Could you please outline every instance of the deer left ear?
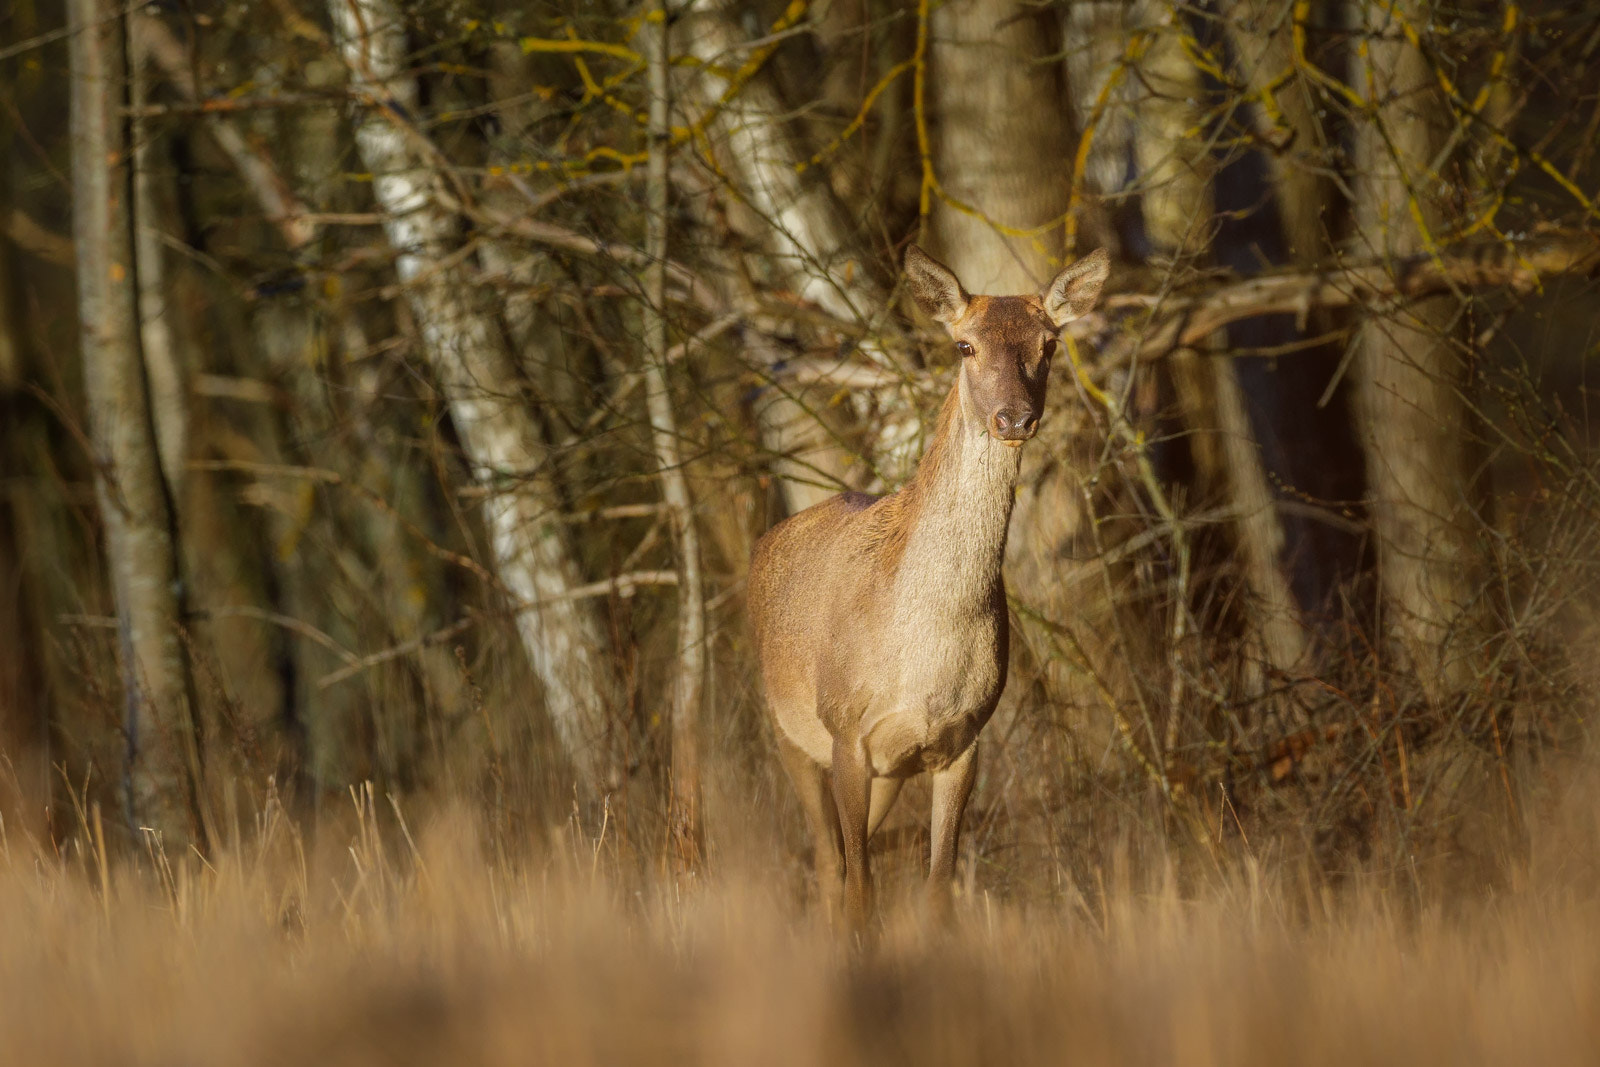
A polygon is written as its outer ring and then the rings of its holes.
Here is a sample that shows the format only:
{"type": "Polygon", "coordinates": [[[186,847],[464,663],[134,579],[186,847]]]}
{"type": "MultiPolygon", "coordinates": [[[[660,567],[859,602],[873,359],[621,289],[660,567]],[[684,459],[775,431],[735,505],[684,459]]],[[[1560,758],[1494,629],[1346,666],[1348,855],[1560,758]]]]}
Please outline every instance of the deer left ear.
{"type": "Polygon", "coordinates": [[[1060,273],[1042,294],[1043,309],[1058,329],[1085,315],[1093,309],[1109,273],[1110,259],[1106,249],[1100,248],[1069,265],[1060,273]]]}
{"type": "Polygon", "coordinates": [[[910,290],[920,306],[935,320],[948,325],[960,319],[968,309],[969,297],[954,273],[947,267],[915,245],[911,245],[905,255],[905,271],[910,290]]]}

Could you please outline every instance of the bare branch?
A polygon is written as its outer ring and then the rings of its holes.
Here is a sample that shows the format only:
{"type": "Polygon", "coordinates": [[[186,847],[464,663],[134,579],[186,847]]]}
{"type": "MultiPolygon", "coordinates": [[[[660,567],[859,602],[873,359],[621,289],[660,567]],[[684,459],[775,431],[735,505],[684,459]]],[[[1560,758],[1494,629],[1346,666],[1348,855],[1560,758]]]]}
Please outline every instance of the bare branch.
{"type": "MultiPolygon", "coordinates": [[[[268,219],[277,227],[291,250],[300,249],[316,236],[316,226],[307,220],[308,211],[261,148],[250,144],[236,129],[212,114],[207,126],[218,146],[229,158],[261,204],[268,219]]],[[[202,98],[183,46],[157,17],[149,14],[132,15],[133,45],[160,67],[170,84],[190,103],[199,104],[202,98]]]]}
{"type": "Polygon", "coordinates": [[[1264,276],[1217,287],[1209,292],[1178,298],[1139,294],[1113,295],[1106,300],[1107,310],[1142,306],[1154,308],[1156,323],[1139,348],[1140,358],[1162,357],[1175,348],[1195,345],[1231,322],[1266,314],[1281,313],[1303,314],[1312,307],[1331,308],[1366,302],[1385,304],[1457,290],[1499,288],[1521,293],[1538,289],[1548,277],[1591,274],[1600,266],[1600,233],[1554,233],[1531,238],[1438,255],[1425,253],[1384,263],[1264,276]]]}
{"type": "MultiPolygon", "coordinates": [[[[1554,232],[1520,240],[1484,245],[1439,255],[1420,254],[1386,263],[1368,263],[1332,269],[1283,273],[1218,284],[1190,294],[1131,292],[1113,293],[1105,298],[1104,310],[1069,325],[1068,332],[1081,340],[1105,333],[1108,322],[1138,309],[1149,309],[1151,317],[1130,357],[1145,361],[1164,358],[1176,349],[1193,347],[1232,322],[1267,314],[1304,314],[1312,308],[1339,308],[1364,303],[1382,307],[1452,291],[1498,289],[1520,294],[1538,290],[1547,280],[1562,276],[1590,276],[1600,269],[1600,233],[1554,232]]],[[[790,361],[775,369],[774,378],[799,384],[828,384],[857,389],[884,388],[904,384],[905,378],[876,367],[848,361],[807,359],[790,361]]]]}
{"type": "MultiPolygon", "coordinates": [[[[317,689],[326,689],[367,670],[451,639],[465,632],[480,621],[480,616],[473,615],[456,621],[437,630],[358,659],[343,655],[348,665],[317,679],[317,689]]],[[[614,595],[630,598],[640,587],[677,585],[677,573],[672,571],[640,571],[619,575],[568,590],[558,596],[547,597],[538,602],[517,605],[513,610],[517,613],[539,609],[558,602],[614,595]]]]}

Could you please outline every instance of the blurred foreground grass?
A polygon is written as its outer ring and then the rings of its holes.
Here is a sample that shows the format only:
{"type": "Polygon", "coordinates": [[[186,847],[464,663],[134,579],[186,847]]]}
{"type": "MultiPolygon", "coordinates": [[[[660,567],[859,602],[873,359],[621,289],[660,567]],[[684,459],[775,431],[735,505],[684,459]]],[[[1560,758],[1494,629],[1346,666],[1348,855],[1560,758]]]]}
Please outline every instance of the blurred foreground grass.
{"type": "Polygon", "coordinates": [[[54,847],[7,832],[0,850],[0,1059],[9,1064],[1044,1063],[1256,1064],[1591,1063],[1600,1061],[1600,823],[1594,788],[1570,787],[1518,857],[1509,889],[1460,886],[1408,894],[1400,878],[1321,888],[1272,859],[1249,856],[1182,890],[1172,869],[1106,872],[1102,885],[1039,905],[968,894],[951,929],[928,929],[902,879],[885,879],[882,926],[870,947],[851,948],[807,914],[793,859],[677,880],[649,861],[629,867],[585,841],[522,860],[500,856],[473,818],[449,807],[407,818],[369,795],[303,834],[271,803],[216,856],[105,858],[90,814],[79,837],[54,847]]]}

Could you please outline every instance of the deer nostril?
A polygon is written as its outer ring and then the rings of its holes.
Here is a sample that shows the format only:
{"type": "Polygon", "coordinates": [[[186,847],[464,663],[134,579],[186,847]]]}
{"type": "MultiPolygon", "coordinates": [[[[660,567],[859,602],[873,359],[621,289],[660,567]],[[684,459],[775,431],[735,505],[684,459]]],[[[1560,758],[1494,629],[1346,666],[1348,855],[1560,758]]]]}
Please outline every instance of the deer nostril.
{"type": "Polygon", "coordinates": [[[990,427],[992,436],[1008,442],[1019,442],[1033,436],[1038,424],[1038,416],[1031,411],[999,410],[992,415],[990,427]]]}

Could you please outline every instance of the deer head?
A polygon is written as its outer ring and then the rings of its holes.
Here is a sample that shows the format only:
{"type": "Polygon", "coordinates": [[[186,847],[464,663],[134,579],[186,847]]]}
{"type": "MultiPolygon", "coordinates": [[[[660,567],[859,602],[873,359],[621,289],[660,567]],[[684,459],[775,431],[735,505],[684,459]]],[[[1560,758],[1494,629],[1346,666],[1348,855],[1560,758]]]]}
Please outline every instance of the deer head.
{"type": "Polygon", "coordinates": [[[921,308],[946,327],[961,358],[960,372],[963,414],[992,437],[1016,448],[1036,433],[1044,405],[1050,365],[1062,327],[1092,310],[1109,272],[1109,255],[1101,248],[1067,266],[1039,296],[970,296],[951,270],[913,244],[906,253],[905,268],[910,288],[921,308]]]}

